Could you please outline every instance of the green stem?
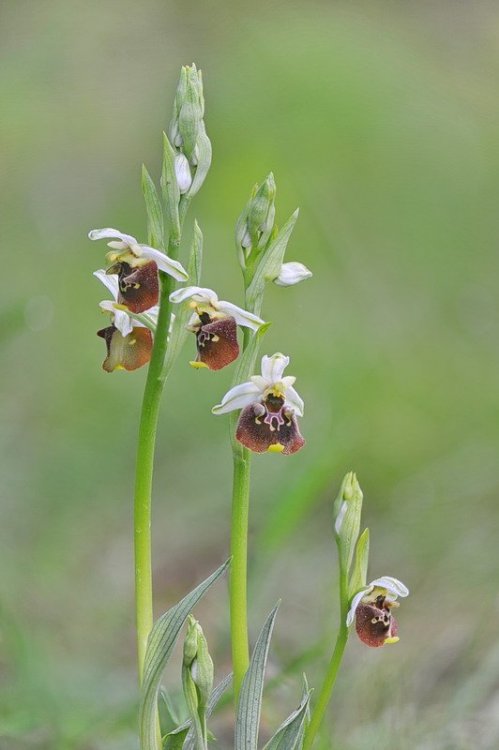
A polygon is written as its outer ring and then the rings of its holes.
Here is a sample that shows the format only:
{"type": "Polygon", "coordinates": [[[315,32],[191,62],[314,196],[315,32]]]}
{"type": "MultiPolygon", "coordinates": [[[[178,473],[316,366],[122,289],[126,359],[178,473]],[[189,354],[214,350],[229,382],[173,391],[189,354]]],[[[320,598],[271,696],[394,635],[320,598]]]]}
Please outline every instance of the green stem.
{"type": "Polygon", "coordinates": [[[234,693],[236,705],[244,676],[248,668],[249,662],[248,628],[247,621],[247,548],[250,483],[250,451],[239,445],[234,447],[233,456],[233,483],[232,506],[231,535],[231,552],[232,558],[229,587],[230,603],[230,615],[234,693]]]}
{"type": "Polygon", "coordinates": [[[151,536],[151,499],[155,444],[160,402],[165,380],[162,372],[167,346],[167,339],[170,317],[169,295],[173,287],[173,278],[161,272],[160,277],[161,282],[160,305],[154,342],[144,392],[139,429],[136,471],[134,508],[135,589],[136,593],[136,619],[139,683],[142,684],[144,661],[148,636],[152,628],[153,622],[151,536]]]}
{"type": "Polygon", "coordinates": [[[303,746],[303,750],[310,750],[323,721],[327,707],[330,701],[347,643],[349,632],[346,622],[348,611],[348,575],[344,565],[340,565],[340,614],[341,618],[339,630],[334,648],[322,686],[320,690],[317,702],[311,716],[310,722],[306,730],[303,746]]]}

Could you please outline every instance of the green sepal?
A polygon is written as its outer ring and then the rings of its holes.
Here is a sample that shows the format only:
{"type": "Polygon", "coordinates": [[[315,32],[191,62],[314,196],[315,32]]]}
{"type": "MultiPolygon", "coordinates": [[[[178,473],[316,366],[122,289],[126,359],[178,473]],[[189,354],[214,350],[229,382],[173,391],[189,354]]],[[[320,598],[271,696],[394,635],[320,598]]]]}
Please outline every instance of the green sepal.
{"type": "Polygon", "coordinates": [[[282,266],[287,245],[299,214],[299,208],[295,211],[270,243],[268,247],[261,257],[254,272],[250,283],[247,289],[247,303],[250,309],[258,314],[260,309],[266,282],[275,279],[279,274],[282,266]]]}
{"type": "MultiPolygon", "coordinates": [[[[188,719],[165,736],[165,743],[170,736],[182,735],[183,748],[183,750],[194,750],[195,746],[195,737],[192,728],[192,721],[188,719]]],[[[232,674],[228,674],[213,690],[207,705],[206,716],[210,717],[221,698],[232,682],[232,674]]],[[[168,750],[172,750],[178,746],[173,744],[172,747],[168,746],[168,750]]],[[[208,738],[210,738],[210,734],[208,731],[208,738]]],[[[166,743],[163,747],[167,748],[166,743]]]]}
{"type": "Polygon", "coordinates": [[[186,195],[191,198],[199,191],[205,179],[211,165],[212,155],[212,149],[211,142],[205,131],[204,123],[202,122],[198,136],[197,143],[198,154],[194,174],[191,185],[186,195]]]}
{"type": "Polygon", "coordinates": [[[145,165],[142,165],[142,178],[141,183],[146,207],[148,232],[148,240],[149,244],[158,249],[164,249],[164,226],[163,213],[161,204],[156,187],[145,165]]]}
{"type": "Polygon", "coordinates": [[[180,241],[181,231],[179,215],[179,209],[180,193],[175,173],[175,168],[174,164],[175,156],[175,152],[165,132],[163,134],[163,164],[160,182],[165,209],[165,215],[167,219],[167,225],[170,241],[178,245],[180,241]]]}
{"type": "Polygon", "coordinates": [[[349,584],[349,599],[351,600],[353,596],[367,585],[367,576],[369,552],[369,530],[367,527],[359,537],[356,545],[354,562],[349,584]]]}

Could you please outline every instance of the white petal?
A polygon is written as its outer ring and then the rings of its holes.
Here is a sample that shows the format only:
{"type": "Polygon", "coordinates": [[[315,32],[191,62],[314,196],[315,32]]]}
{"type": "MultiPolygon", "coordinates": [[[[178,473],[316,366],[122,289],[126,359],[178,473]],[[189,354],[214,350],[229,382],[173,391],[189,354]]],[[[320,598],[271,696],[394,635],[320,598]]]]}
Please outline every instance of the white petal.
{"type": "Polygon", "coordinates": [[[186,281],[188,278],[188,274],[179,262],[170,258],[162,252],[149,246],[141,244],[140,247],[142,257],[155,261],[159,269],[168,274],[178,281],[186,281]]]}
{"type": "Polygon", "coordinates": [[[389,576],[384,576],[379,578],[372,581],[370,585],[374,587],[378,587],[386,589],[390,593],[396,597],[405,597],[409,595],[409,591],[403,583],[397,579],[389,576]]]}
{"type": "Polygon", "coordinates": [[[253,383],[257,386],[261,393],[263,395],[266,390],[269,386],[270,385],[268,381],[261,376],[257,375],[258,376],[251,376],[250,379],[253,383]]]}
{"type": "Polygon", "coordinates": [[[291,407],[298,416],[302,417],[304,412],[304,403],[302,399],[297,392],[293,387],[288,387],[285,391],[285,404],[291,407]]]}
{"type": "Polygon", "coordinates": [[[227,392],[223,398],[221,404],[214,406],[212,412],[217,415],[226,413],[234,410],[241,409],[258,400],[261,393],[259,388],[253,382],[249,381],[234,387],[227,392]]]}
{"type": "MultiPolygon", "coordinates": [[[[127,336],[128,334],[132,332],[134,325],[131,318],[127,314],[127,313],[121,310],[115,310],[114,315],[114,323],[115,327],[119,330],[123,337],[127,336]]],[[[136,323],[135,323],[135,325],[141,325],[136,323]]]]}
{"type": "Polygon", "coordinates": [[[109,300],[105,300],[98,303],[101,309],[112,314],[113,318],[113,324],[120,332],[124,336],[128,335],[132,331],[134,324],[128,314],[122,310],[116,309],[114,301],[109,300]]]}
{"type": "Polygon", "coordinates": [[[289,262],[282,265],[279,275],[274,281],[277,285],[284,286],[288,286],[296,284],[312,276],[312,272],[303,264],[298,262],[289,262]]]}
{"type": "Polygon", "coordinates": [[[218,298],[216,294],[213,290],[196,286],[188,286],[174,291],[170,296],[170,301],[174,303],[180,303],[192,298],[197,302],[208,304],[214,307],[218,307],[218,298]]]}
{"type": "Polygon", "coordinates": [[[118,239],[124,242],[128,246],[132,246],[137,244],[136,238],[130,235],[123,233],[116,229],[112,228],[104,228],[98,229],[91,230],[88,234],[89,239],[96,240],[108,238],[113,239],[118,239]]]}
{"type": "Polygon", "coordinates": [[[280,353],[276,353],[270,357],[266,355],[262,356],[261,372],[263,377],[271,384],[282,380],[283,373],[289,362],[289,357],[286,356],[280,353]]]}
{"type": "Polygon", "coordinates": [[[180,193],[183,194],[188,191],[192,183],[192,178],[189,163],[186,157],[183,153],[178,153],[175,157],[174,165],[175,173],[180,193]]]}
{"type": "Polygon", "coordinates": [[[104,269],[100,269],[92,274],[105,285],[108,290],[112,295],[116,302],[118,295],[118,280],[117,275],[113,274],[107,274],[104,269]]]}
{"type": "Polygon", "coordinates": [[[374,586],[370,585],[360,591],[353,597],[349,611],[347,615],[346,623],[347,627],[351,626],[355,618],[356,610],[364,597],[365,596],[372,591],[373,587],[374,586]]]}
{"type": "Polygon", "coordinates": [[[247,327],[256,332],[264,323],[264,321],[255,315],[227,301],[220,300],[217,306],[219,310],[234,318],[238,325],[247,327]]]}

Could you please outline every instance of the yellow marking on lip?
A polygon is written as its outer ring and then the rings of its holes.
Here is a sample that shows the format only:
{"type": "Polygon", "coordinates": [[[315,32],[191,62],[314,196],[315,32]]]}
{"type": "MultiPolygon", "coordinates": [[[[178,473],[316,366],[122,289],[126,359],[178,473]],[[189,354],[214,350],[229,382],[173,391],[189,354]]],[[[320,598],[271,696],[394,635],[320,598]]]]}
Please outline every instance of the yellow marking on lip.
{"type": "Polygon", "coordinates": [[[199,361],[190,361],[189,363],[192,368],[197,369],[205,369],[203,368],[209,369],[206,363],[199,361]]]}
{"type": "Polygon", "coordinates": [[[399,637],[398,637],[392,636],[394,637],[389,637],[385,639],[384,644],[387,645],[393,644],[398,642],[400,640],[399,637]]]}
{"type": "Polygon", "coordinates": [[[284,449],[284,445],[283,445],[279,443],[275,443],[277,444],[273,444],[268,447],[267,452],[274,453],[281,453],[284,449]]]}

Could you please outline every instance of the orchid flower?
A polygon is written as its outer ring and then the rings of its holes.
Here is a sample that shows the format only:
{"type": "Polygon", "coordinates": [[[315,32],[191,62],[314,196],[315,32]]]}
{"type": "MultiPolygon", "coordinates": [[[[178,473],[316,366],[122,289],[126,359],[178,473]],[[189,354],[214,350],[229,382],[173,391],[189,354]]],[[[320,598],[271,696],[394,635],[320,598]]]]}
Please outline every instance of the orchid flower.
{"type": "Polygon", "coordinates": [[[107,245],[114,251],[109,253],[107,257],[111,265],[106,272],[118,275],[119,291],[118,302],[123,303],[134,313],[139,313],[149,309],[157,304],[159,295],[158,269],[168,274],[178,281],[186,281],[188,276],[182,265],[177,261],[170,258],[164,253],[147,245],[138,243],[136,238],[112,228],[104,228],[90,231],[88,235],[91,240],[113,238],[107,245]]]}
{"type": "Polygon", "coordinates": [[[346,621],[348,627],[352,625],[355,619],[356,631],[360,639],[367,645],[371,647],[377,647],[398,642],[398,623],[391,613],[391,609],[399,606],[396,598],[408,596],[409,591],[405,585],[397,579],[389,576],[384,576],[374,580],[353,597],[346,621]]]}
{"type": "Polygon", "coordinates": [[[239,346],[237,340],[237,325],[247,327],[256,332],[265,322],[255,315],[229,302],[220,300],[215,292],[211,289],[194,286],[189,286],[173,292],[170,296],[170,301],[177,304],[190,300],[190,306],[194,311],[187,328],[196,334],[197,354],[196,361],[190,363],[195,367],[206,367],[212,370],[219,370],[234,361],[239,356],[239,346]]]}
{"type": "MultiPolygon", "coordinates": [[[[112,294],[113,300],[103,300],[99,304],[102,310],[111,314],[111,325],[98,331],[98,335],[106,341],[107,355],[103,363],[103,369],[108,372],[120,369],[131,371],[137,369],[147,363],[150,359],[153,342],[152,332],[144,324],[128,315],[118,301],[119,295],[119,282],[117,276],[108,274],[103,268],[93,273],[100,280],[112,294]]],[[[153,326],[157,318],[157,307],[148,310],[147,317],[153,326]]]]}
{"type": "Polygon", "coordinates": [[[295,416],[303,416],[304,402],[293,387],[296,377],[282,375],[289,362],[289,357],[279,353],[270,356],[263,356],[261,366],[261,375],[254,376],[248,381],[234,387],[226,393],[221,403],[212,409],[214,414],[218,415],[242,408],[236,431],[237,440],[254,452],[281,452],[286,455],[294,453],[303,447],[305,442],[299,430],[295,416]]]}

